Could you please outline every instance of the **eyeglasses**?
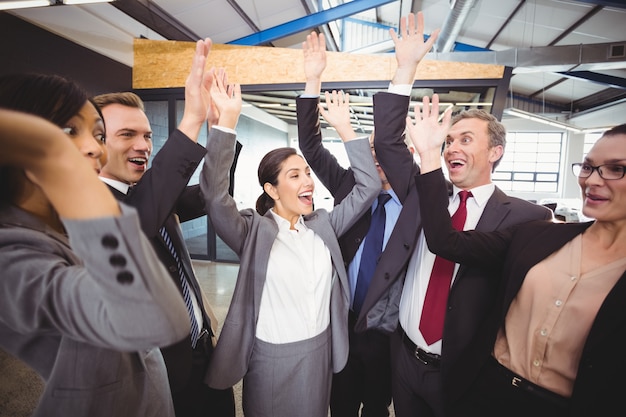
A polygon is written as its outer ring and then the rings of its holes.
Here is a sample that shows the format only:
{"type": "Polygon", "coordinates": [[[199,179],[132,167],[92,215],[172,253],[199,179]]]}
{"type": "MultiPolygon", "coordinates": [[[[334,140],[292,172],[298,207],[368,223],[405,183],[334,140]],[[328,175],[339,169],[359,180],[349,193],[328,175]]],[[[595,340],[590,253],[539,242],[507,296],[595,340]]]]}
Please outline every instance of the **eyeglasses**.
{"type": "Polygon", "coordinates": [[[591,176],[593,172],[597,170],[600,177],[606,180],[616,180],[624,178],[626,167],[622,165],[610,164],[606,164],[597,166],[593,166],[589,164],[585,163],[574,163],[572,166],[572,170],[575,175],[580,178],[587,178],[591,176]]]}

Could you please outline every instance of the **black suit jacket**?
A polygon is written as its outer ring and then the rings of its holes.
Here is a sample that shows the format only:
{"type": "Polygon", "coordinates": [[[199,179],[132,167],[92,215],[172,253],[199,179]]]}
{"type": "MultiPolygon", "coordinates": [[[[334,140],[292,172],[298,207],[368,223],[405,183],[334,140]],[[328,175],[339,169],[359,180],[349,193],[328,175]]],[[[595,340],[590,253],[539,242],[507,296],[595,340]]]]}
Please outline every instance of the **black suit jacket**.
{"type": "MultiPolygon", "coordinates": [[[[167,269],[182,295],[182,289],[176,263],[159,232],[161,225],[165,227],[179,256],[197,300],[202,310],[204,328],[210,331],[210,319],[204,307],[200,286],[195,276],[190,256],[185,243],[179,223],[205,215],[204,201],[199,185],[187,186],[190,178],[206,153],[205,148],[187,138],[182,132],[175,130],[170,136],[162,148],[154,157],[152,165],[133,188],[131,193],[126,195],[110,187],[117,198],[137,209],[143,231],[149,239],[158,257],[167,269]]],[[[192,351],[189,336],[179,342],[161,349],[166,364],[171,390],[175,392],[183,388],[189,379],[192,366],[192,351]]]]}
{"type": "MultiPolygon", "coordinates": [[[[460,266],[450,290],[444,322],[441,365],[442,378],[445,398],[456,397],[460,394],[452,394],[456,389],[460,393],[469,387],[459,384],[459,377],[452,370],[463,358],[463,352],[472,348],[480,329],[494,305],[501,274],[497,269],[469,263],[460,262],[460,266]]],[[[551,220],[553,216],[551,211],[545,207],[507,195],[496,187],[485,207],[475,230],[486,232],[505,229],[512,226],[536,220],[551,220]]],[[[420,196],[427,201],[431,201],[429,195],[420,192],[420,196]]],[[[441,212],[451,218],[446,209],[441,212]]],[[[428,221],[424,215],[424,228],[428,221]]],[[[450,405],[451,401],[446,401],[446,405],[450,405]]],[[[432,250],[429,240],[428,247],[432,250]]]]}
{"type": "MultiPolygon", "coordinates": [[[[443,179],[439,170],[422,176],[417,181],[421,195],[433,203],[428,206],[422,204],[422,209],[429,246],[434,252],[463,264],[486,268],[499,286],[495,305],[481,323],[473,339],[448,371],[448,384],[443,386],[451,402],[456,402],[474,381],[480,369],[491,355],[498,331],[504,322],[508,309],[519,291],[529,270],[589,227],[592,223],[556,223],[536,221],[491,233],[471,232],[458,233],[452,230],[449,217],[441,216],[440,206],[447,203],[440,190],[443,179]]],[[[626,299],[626,270],[602,303],[585,342],[571,399],[569,416],[615,415],[615,410],[624,409],[622,396],[626,389],[626,381],[623,377],[626,371],[626,309],[623,304],[626,299]]]]}
{"type": "MultiPolygon", "coordinates": [[[[385,172],[391,186],[403,205],[399,218],[376,268],[355,328],[358,332],[373,328],[390,334],[396,329],[398,321],[398,307],[407,265],[414,248],[420,229],[420,219],[418,195],[414,183],[414,175],[420,171],[403,140],[403,135],[410,97],[385,92],[374,95],[375,147],[377,160],[385,172]]],[[[352,171],[341,166],[333,155],[323,146],[319,122],[319,112],[311,107],[317,108],[319,98],[306,98],[298,97],[296,102],[297,108],[299,139],[299,146],[305,158],[320,180],[333,195],[336,204],[343,200],[352,189],[355,183],[352,171]]],[[[371,221],[371,212],[369,209],[339,240],[346,268],[351,262],[367,232],[371,221]]]]}

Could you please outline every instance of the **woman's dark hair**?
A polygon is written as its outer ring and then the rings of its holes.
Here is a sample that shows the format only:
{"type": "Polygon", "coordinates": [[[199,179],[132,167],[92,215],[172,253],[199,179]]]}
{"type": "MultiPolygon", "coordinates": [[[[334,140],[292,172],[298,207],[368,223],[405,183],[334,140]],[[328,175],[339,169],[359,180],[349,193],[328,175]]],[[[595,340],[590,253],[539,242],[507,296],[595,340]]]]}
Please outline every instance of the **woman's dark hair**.
{"type": "MultiPolygon", "coordinates": [[[[39,116],[61,127],[77,114],[88,100],[88,95],[80,86],[73,82],[57,75],[52,75],[28,73],[0,75],[0,108],[4,108],[27,113],[39,116]]],[[[18,193],[23,179],[23,171],[12,167],[2,166],[0,170],[0,204],[13,202],[18,193]]]]}
{"type": "Polygon", "coordinates": [[[102,143],[106,143],[106,125],[102,111],[101,107],[98,104],[96,100],[92,97],[91,96],[88,100],[94,107],[96,110],[100,118],[105,129],[105,137],[102,143]]]}
{"type": "Polygon", "coordinates": [[[39,116],[61,127],[69,120],[78,113],[88,100],[88,95],[79,85],[60,76],[54,75],[27,73],[0,75],[0,107],[32,114],[39,116]]]}
{"type": "MultiPolygon", "coordinates": [[[[258,168],[258,179],[262,188],[266,182],[276,186],[278,183],[278,176],[282,168],[284,161],[290,157],[297,154],[296,149],[289,147],[281,147],[273,150],[267,153],[262,159],[258,168]]],[[[264,191],[258,198],[256,202],[256,209],[259,214],[264,215],[270,208],[274,207],[274,200],[264,191]]]]}

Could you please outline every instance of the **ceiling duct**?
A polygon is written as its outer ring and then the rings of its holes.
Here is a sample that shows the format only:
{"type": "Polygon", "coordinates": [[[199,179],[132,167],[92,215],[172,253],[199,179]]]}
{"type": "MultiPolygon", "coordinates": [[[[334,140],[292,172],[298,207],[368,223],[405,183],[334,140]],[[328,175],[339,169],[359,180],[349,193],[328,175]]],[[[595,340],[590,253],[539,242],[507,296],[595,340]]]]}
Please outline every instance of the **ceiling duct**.
{"type": "Polygon", "coordinates": [[[472,8],[476,2],[476,0],[449,0],[452,4],[451,10],[445,20],[438,38],[434,46],[434,50],[437,52],[451,52],[458,36],[472,8]]]}

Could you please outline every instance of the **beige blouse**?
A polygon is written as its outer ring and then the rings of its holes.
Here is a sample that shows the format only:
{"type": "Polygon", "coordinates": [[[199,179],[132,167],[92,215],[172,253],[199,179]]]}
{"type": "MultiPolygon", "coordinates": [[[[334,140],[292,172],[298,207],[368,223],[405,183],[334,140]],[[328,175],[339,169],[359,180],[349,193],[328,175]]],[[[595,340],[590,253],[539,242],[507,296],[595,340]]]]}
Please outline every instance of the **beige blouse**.
{"type": "Polygon", "coordinates": [[[523,284],[508,311],[503,328],[499,330],[494,349],[494,356],[500,363],[519,375],[540,386],[566,397],[571,395],[585,341],[598,311],[605,298],[624,272],[626,265],[626,257],[602,266],[581,275],[582,235],[578,235],[559,250],[529,270],[523,284]]]}

